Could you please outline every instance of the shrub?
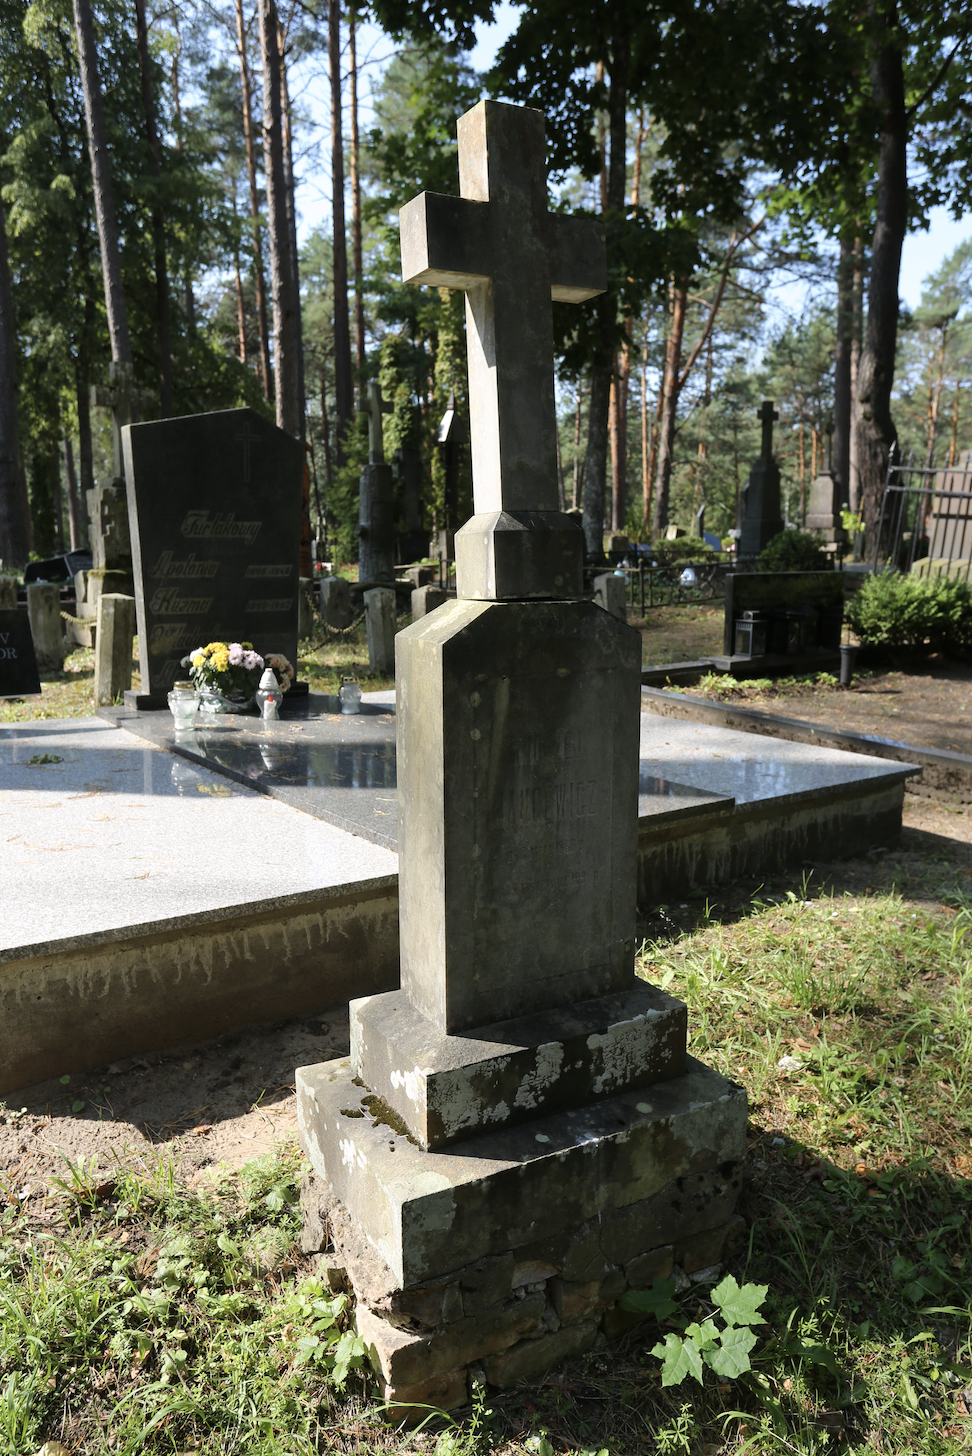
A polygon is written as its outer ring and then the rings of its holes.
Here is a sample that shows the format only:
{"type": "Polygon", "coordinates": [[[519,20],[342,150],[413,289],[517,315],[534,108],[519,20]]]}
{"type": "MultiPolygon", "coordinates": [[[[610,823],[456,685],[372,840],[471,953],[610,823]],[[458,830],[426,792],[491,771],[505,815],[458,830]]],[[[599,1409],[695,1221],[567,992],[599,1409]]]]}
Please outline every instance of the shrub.
{"type": "Polygon", "coordinates": [[[659,565],[671,565],[681,561],[704,561],[717,556],[712,547],[701,538],[688,535],[674,540],[660,540],[653,545],[654,553],[659,565]]]}
{"type": "Polygon", "coordinates": [[[886,572],[868,576],[861,588],[848,604],[847,619],[864,644],[899,649],[957,652],[972,650],[972,588],[963,581],[886,572]]]}
{"type": "Polygon", "coordinates": [[[821,556],[820,551],[825,542],[819,533],[790,529],[786,529],[770,540],[759,555],[758,562],[760,571],[816,571],[829,569],[830,562],[821,556]]]}

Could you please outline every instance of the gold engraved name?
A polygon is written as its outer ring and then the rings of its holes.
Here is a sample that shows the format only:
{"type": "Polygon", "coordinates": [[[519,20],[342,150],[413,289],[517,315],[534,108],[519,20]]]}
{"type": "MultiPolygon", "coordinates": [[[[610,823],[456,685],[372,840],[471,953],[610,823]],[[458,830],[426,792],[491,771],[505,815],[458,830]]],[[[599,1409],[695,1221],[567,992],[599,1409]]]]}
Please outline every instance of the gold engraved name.
{"type": "Polygon", "coordinates": [[[561,822],[565,820],[594,817],[597,813],[597,780],[587,779],[543,785],[516,787],[507,790],[504,796],[504,822],[508,825],[561,822]]]}
{"type": "Polygon", "coordinates": [[[248,613],[276,613],[285,612],[291,609],[294,597],[281,599],[252,599],[247,602],[244,610],[248,613]]]}
{"type": "Polygon", "coordinates": [[[210,560],[198,560],[192,552],[186,559],[176,559],[171,551],[163,551],[149,573],[152,578],[173,579],[211,579],[217,575],[219,568],[219,562],[210,560]]]}
{"type": "Polygon", "coordinates": [[[254,543],[262,527],[262,521],[237,521],[234,513],[212,513],[202,510],[188,511],[181,527],[181,534],[185,537],[195,539],[217,539],[242,542],[250,546],[254,543]]]}
{"type": "Polygon", "coordinates": [[[185,623],[178,622],[174,623],[158,623],[153,626],[149,635],[149,650],[152,655],[162,655],[182,649],[188,649],[197,643],[197,631],[185,623]]]}
{"type": "Polygon", "coordinates": [[[149,604],[151,612],[159,614],[203,615],[211,609],[214,598],[190,597],[181,596],[177,587],[159,588],[153,595],[149,604]]]}
{"type": "Polygon", "coordinates": [[[249,565],[244,572],[244,579],[284,579],[290,577],[293,573],[293,566],[288,564],[280,565],[249,565]]]}

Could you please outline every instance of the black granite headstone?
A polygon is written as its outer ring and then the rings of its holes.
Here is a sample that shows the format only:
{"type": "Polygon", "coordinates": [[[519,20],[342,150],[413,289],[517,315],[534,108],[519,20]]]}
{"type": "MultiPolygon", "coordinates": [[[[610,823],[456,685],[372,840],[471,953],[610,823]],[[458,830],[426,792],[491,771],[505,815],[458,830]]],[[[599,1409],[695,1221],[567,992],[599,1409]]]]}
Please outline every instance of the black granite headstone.
{"type": "Polygon", "coordinates": [[[0,698],[21,697],[41,694],[41,689],[32,636],[27,611],[15,610],[0,610],[0,698]]]}
{"type": "Polygon", "coordinates": [[[745,612],[756,613],[766,621],[766,652],[768,656],[802,655],[815,652],[835,652],[839,650],[844,607],[844,573],[832,571],[728,573],[725,580],[724,654],[728,657],[734,655],[736,625],[745,612]]]}
{"type": "Polygon", "coordinates": [[[251,409],[237,409],[128,426],[122,431],[135,579],[142,695],[164,695],[175,680],[187,676],[180,659],[189,651],[212,641],[250,641],[261,655],[277,651],[296,663],[298,631],[298,590],[303,457],[302,444],[251,409]]]}

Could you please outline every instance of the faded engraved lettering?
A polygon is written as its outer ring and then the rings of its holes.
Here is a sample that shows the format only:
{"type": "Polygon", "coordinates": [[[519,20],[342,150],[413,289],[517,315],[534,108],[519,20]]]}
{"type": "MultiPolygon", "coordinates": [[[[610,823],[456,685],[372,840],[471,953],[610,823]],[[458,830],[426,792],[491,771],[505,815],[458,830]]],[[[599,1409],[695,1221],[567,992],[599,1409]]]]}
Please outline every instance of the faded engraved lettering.
{"type": "Polygon", "coordinates": [[[290,610],[294,601],[294,597],[280,599],[252,599],[247,601],[245,609],[246,613],[278,613],[290,610]]]}
{"type": "Polygon", "coordinates": [[[149,604],[151,612],[159,614],[202,615],[210,611],[214,598],[181,596],[178,588],[159,588],[153,595],[149,604]]]}
{"type": "Polygon", "coordinates": [[[553,823],[571,819],[594,817],[598,812],[597,795],[597,782],[594,778],[526,786],[515,786],[506,790],[504,796],[503,819],[508,826],[523,825],[541,822],[553,823]]]}
{"type": "Polygon", "coordinates": [[[153,578],[190,580],[199,579],[211,579],[217,575],[220,563],[216,560],[199,560],[193,552],[185,559],[176,559],[171,551],[163,551],[148,574],[153,578]]]}
{"type": "Polygon", "coordinates": [[[152,655],[164,655],[181,649],[187,650],[199,644],[197,630],[182,621],[175,623],[158,623],[153,626],[149,635],[149,650],[152,655]]]}
{"type": "Polygon", "coordinates": [[[243,571],[244,579],[285,579],[291,576],[295,568],[290,564],[270,565],[251,564],[243,571]]]}
{"type": "Polygon", "coordinates": [[[262,527],[262,521],[237,521],[234,513],[213,513],[203,510],[194,510],[188,512],[181,525],[181,535],[191,539],[216,539],[239,542],[249,545],[254,543],[262,527]]]}

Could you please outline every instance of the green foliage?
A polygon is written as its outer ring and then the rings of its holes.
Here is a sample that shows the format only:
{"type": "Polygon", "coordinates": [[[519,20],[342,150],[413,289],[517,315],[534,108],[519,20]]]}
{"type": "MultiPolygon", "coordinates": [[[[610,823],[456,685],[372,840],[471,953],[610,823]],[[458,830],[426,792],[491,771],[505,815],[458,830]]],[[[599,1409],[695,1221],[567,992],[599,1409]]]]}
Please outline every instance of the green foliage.
{"type": "MultiPolygon", "coordinates": [[[[767,1296],[769,1286],[748,1284],[741,1287],[730,1273],[708,1295],[709,1302],[721,1313],[723,1324],[721,1328],[711,1316],[701,1322],[680,1318],[675,1321],[678,1328],[667,1332],[664,1340],[653,1346],[652,1353],[662,1361],[662,1386],[678,1385],[689,1376],[702,1384],[704,1363],[723,1379],[736,1379],[751,1369],[750,1354],[756,1343],[756,1337],[749,1326],[766,1323],[759,1311],[767,1296]]],[[[621,1308],[633,1312],[652,1314],[660,1321],[670,1320],[679,1308],[675,1299],[676,1281],[656,1279],[649,1290],[628,1291],[620,1301],[621,1308]]]]}
{"type": "Polygon", "coordinates": [[[847,619],[864,644],[896,650],[915,651],[966,652],[972,649],[972,587],[964,581],[885,572],[869,575],[859,590],[849,601],[846,609],[847,619]]]}
{"type": "Polygon", "coordinates": [[[821,555],[821,548],[824,543],[820,533],[788,529],[779,533],[769,541],[758,557],[760,571],[774,572],[827,570],[830,566],[829,560],[821,555]]]}

